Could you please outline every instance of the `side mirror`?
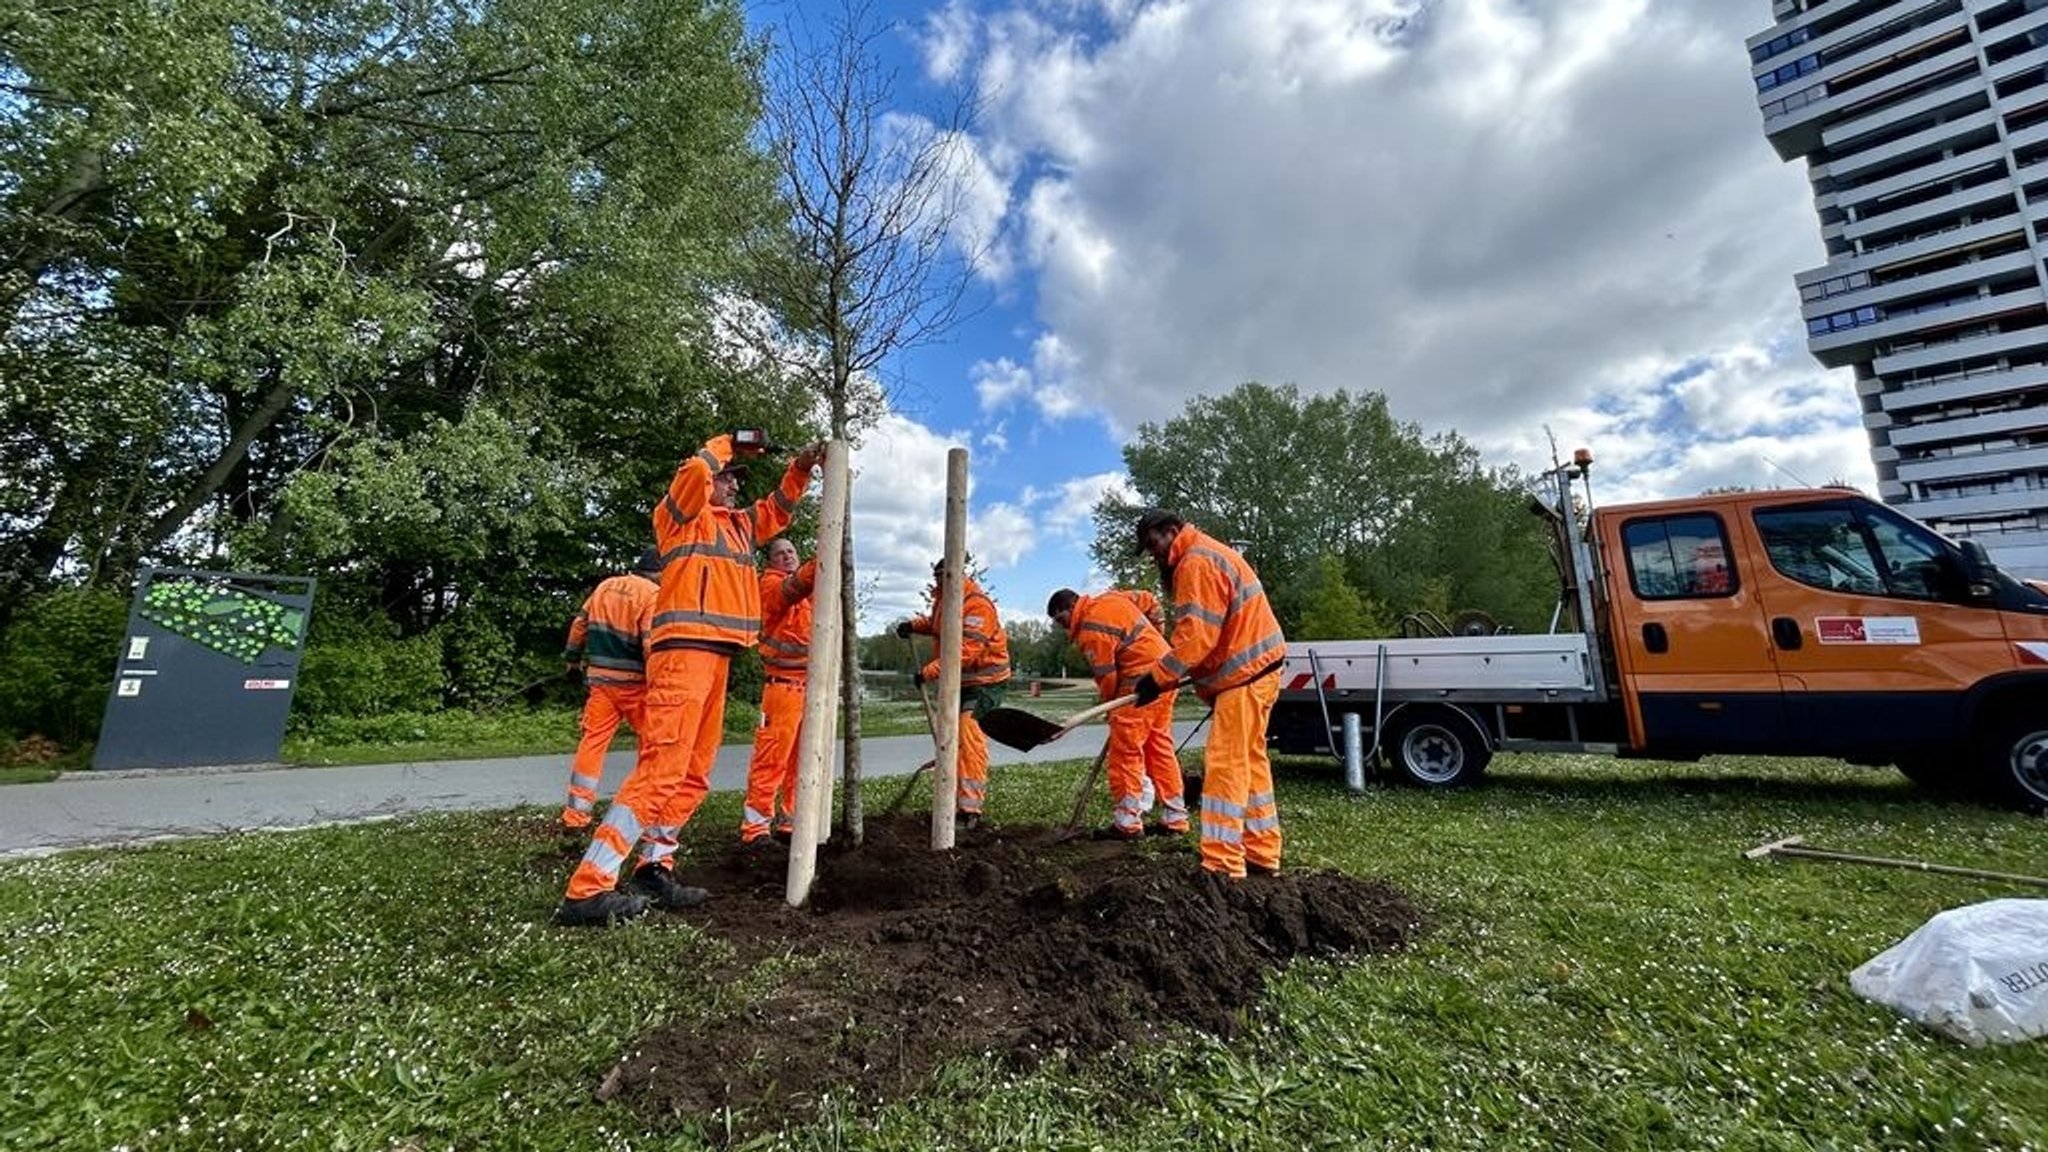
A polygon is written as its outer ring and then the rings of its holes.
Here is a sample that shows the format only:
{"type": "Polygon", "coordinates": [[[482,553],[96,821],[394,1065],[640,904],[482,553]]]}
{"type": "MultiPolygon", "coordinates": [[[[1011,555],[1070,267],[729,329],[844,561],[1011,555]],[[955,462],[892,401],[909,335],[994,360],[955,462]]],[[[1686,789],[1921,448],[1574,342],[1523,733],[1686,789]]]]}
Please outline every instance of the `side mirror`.
{"type": "Polygon", "coordinates": [[[1995,595],[1996,585],[1995,575],[1996,569],[1982,545],[1970,538],[1957,542],[1961,560],[1961,574],[1968,596],[1973,599],[1990,599],[1995,595]]]}

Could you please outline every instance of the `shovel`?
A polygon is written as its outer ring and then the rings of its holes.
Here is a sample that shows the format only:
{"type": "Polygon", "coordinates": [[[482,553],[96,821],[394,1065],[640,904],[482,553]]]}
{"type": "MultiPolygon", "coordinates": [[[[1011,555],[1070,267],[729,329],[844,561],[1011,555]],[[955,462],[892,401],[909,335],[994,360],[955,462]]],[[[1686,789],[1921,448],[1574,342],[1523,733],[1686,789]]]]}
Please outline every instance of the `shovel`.
{"type": "MultiPolygon", "coordinates": [[[[923,774],[935,766],[936,757],[922,763],[915,769],[899,792],[882,811],[881,818],[887,820],[898,812],[915,789],[923,774]]],[[[929,691],[920,681],[917,686],[930,732],[936,744],[936,712],[929,691]]],[[[912,653],[914,660],[917,654],[913,642],[912,653]]]]}
{"type": "MultiPolygon", "coordinates": [[[[979,725],[988,737],[1016,750],[1026,751],[1057,739],[1090,720],[1136,702],[1136,694],[1128,694],[1097,705],[1078,713],[1060,724],[1019,709],[995,708],[979,719],[979,725]]],[[[1179,679],[1167,688],[1182,687],[1188,681],[1179,679]]]]}
{"type": "Polygon", "coordinates": [[[1760,845],[1744,852],[1745,858],[1756,859],[1779,857],[1792,857],[1892,867],[2048,887],[2048,878],[2007,873],[1903,859],[1862,855],[1808,847],[1801,836],[1793,836],[1760,845]]]}

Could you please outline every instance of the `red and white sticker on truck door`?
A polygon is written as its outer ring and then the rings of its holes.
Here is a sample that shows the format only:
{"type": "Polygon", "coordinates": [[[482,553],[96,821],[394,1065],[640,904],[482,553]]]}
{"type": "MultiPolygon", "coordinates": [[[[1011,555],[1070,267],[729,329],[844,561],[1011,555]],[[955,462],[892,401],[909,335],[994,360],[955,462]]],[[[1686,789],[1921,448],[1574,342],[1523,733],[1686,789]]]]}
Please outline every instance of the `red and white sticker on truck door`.
{"type": "Polygon", "coordinates": [[[1874,645],[1916,645],[1921,643],[1916,617],[1883,617],[1841,616],[1815,618],[1816,633],[1821,644],[1874,645]]]}

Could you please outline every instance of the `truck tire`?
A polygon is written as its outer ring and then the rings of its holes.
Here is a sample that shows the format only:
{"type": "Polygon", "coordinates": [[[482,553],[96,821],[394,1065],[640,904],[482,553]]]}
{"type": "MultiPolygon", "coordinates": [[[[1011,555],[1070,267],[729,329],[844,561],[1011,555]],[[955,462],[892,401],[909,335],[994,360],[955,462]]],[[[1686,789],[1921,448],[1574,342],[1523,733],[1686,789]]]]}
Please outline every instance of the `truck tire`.
{"type": "Polygon", "coordinates": [[[1477,783],[1491,758],[1492,746],[1476,721],[1458,710],[1439,706],[1405,710],[1390,721],[1390,737],[1384,748],[1390,764],[1399,778],[1420,787],[1438,789],[1468,787],[1477,783]]]}
{"type": "Polygon", "coordinates": [[[2008,712],[1992,720],[1983,731],[1980,765],[1984,784],[1993,798],[2025,812],[2041,812],[2048,809],[2048,717],[2039,708],[2008,712]]]}

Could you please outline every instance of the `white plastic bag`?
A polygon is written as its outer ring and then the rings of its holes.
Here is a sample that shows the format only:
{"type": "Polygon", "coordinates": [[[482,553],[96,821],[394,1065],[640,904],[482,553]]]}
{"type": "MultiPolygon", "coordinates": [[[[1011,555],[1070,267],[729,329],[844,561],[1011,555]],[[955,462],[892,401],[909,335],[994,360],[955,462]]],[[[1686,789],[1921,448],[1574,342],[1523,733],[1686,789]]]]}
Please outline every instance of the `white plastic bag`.
{"type": "Polygon", "coordinates": [[[2048,1035],[2048,900],[2001,899],[1941,912],[1904,939],[1855,970],[1850,977],[1851,988],[1864,997],[1892,1007],[1909,1018],[1970,1045],[2016,1041],[2048,1035]]]}

